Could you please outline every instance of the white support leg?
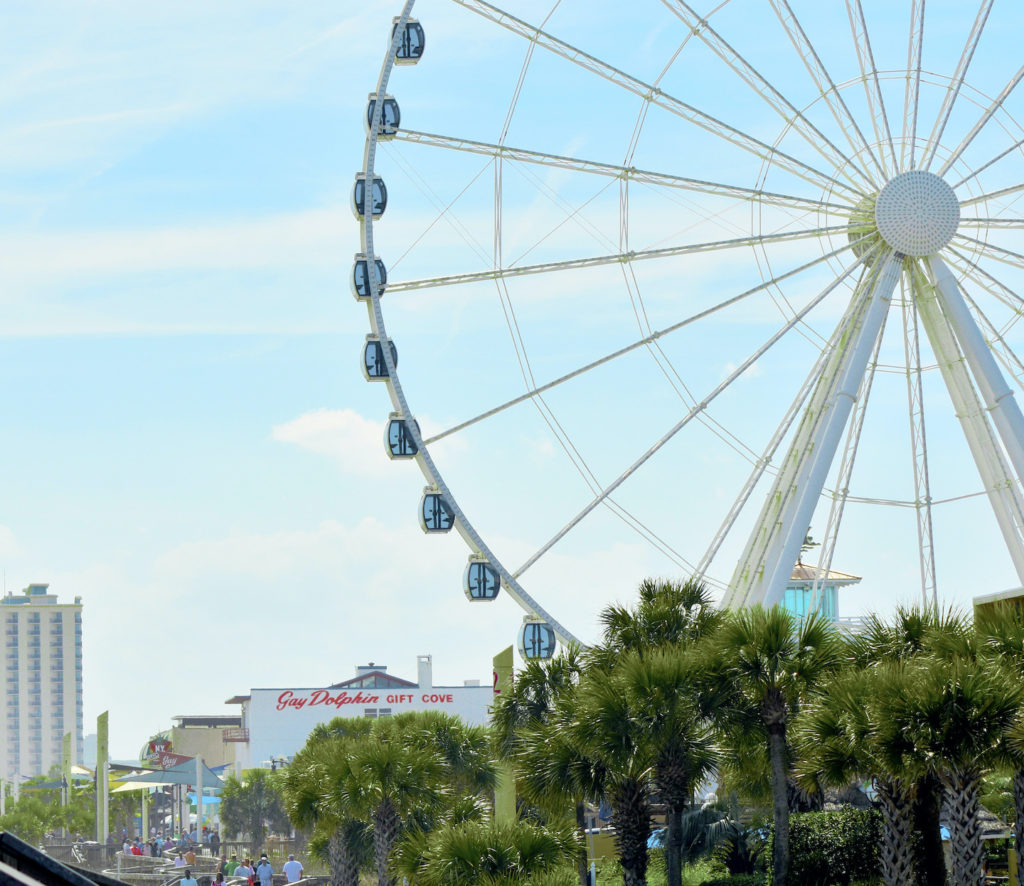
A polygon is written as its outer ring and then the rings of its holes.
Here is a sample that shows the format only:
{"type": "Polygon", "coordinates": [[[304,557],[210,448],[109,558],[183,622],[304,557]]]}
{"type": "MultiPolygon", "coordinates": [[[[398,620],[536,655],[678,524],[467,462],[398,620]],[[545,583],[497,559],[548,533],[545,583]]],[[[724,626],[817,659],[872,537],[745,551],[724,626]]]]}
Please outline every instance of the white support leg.
{"type": "Polygon", "coordinates": [[[870,290],[859,324],[841,339],[819,391],[825,395],[820,399],[816,396],[809,405],[801,428],[786,457],[783,469],[776,478],[732,580],[725,602],[729,605],[775,604],[781,600],[853,406],[872,352],[881,330],[901,268],[901,260],[890,254],[875,270],[870,279],[870,290]],[[834,386],[825,379],[835,379],[834,386]]]}
{"type": "Polygon", "coordinates": [[[973,458],[977,467],[1008,551],[1020,580],[1024,585],[1024,505],[1018,484],[995,435],[947,317],[942,312],[937,291],[921,273],[915,271],[912,276],[915,301],[921,321],[934,353],[973,458]]]}
{"type": "Polygon", "coordinates": [[[930,256],[927,260],[943,312],[969,365],[1018,478],[1024,481],[1024,417],[1011,389],[999,369],[994,356],[968,309],[956,280],[946,264],[936,256],[930,256]]]}

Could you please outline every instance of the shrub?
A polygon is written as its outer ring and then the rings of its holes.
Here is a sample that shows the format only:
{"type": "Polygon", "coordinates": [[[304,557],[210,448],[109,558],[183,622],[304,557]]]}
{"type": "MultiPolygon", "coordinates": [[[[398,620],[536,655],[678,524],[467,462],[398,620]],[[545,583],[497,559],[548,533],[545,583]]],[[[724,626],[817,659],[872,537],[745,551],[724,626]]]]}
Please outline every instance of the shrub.
{"type": "Polygon", "coordinates": [[[740,874],[703,881],[702,886],[764,886],[765,882],[765,874],[740,874]]]}
{"type": "Polygon", "coordinates": [[[835,811],[792,814],[790,821],[790,880],[803,886],[847,886],[857,881],[871,881],[879,876],[878,846],[881,840],[881,817],[876,811],[847,808],[835,811]]]}

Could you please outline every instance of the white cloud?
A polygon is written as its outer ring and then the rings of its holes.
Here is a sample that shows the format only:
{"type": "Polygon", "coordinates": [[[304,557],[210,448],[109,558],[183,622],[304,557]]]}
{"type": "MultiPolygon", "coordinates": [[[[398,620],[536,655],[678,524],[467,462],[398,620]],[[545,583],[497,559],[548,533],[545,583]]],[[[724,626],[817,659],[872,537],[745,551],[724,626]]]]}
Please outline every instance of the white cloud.
{"type": "Polygon", "coordinates": [[[333,410],[321,408],[275,426],[271,435],[274,440],[291,443],[314,453],[332,458],[346,474],[382,476],[395,469],[385,454],[384,424],[365,418],[352,409],[333,410]]]}

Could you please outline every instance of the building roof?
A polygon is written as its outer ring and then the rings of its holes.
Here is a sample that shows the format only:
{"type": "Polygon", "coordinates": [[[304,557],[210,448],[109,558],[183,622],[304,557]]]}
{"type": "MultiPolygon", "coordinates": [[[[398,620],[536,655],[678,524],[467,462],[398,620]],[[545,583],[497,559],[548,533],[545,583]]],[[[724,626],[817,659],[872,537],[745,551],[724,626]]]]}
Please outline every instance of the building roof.
{"type": "MultiPolygon", "coordinates": [[[[798,561],[793,569],[790,580],[790,586],[798,585],[813,584],[818,574],[818,567],[798,561]]],[[[857,583],[861,581],[861,577],[833,570],[826,570],[822,576],[821,583],[835,585],[848,585],[857,583]]]]}
{"type": "Polygon", "coordinates": [[[172,721],[177,721],[176,725],[180,728],[195,727],[237,727],[241,725],[241,717],[229,715],[180,715],[172,717],[172,721]]]}
{"type": "Polygon", "coordinates": [[[251,700],[251,695],[237,695],[232,697],[225,701],[225,704],[242,704],[246,702],[251,700]]]}
{"type": "Polygon", "coordinates": [[[416,688],[418,684],[395,676],[380,670],[361,672],[356,677],[343,681],[331,684],[329,688],[337,689],[354,687],[365,688],[416,688]]]}

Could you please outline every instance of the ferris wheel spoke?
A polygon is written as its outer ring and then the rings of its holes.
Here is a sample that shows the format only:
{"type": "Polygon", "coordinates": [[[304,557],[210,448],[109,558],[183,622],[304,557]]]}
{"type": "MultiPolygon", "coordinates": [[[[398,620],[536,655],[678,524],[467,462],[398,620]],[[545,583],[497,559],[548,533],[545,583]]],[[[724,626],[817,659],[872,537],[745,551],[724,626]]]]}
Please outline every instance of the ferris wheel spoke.
{"type": "Polygon", "coordinates": [[[725,142],[738,147],[816,186],[830,190],[838,188],[858,197],[864,196],[860,190],[815,168],[696,108],[634,77],[482,0],[453,0],[458,4],[535,43],[571,62],[678,116],[711,133],[725,142]]]}
{"type": "Polygon", "coordinates": [[[863,180],[858,184],[852,176],[847,175],[850,184],[858,190],[866,184],[870,190],[877,185],[862,167],[840,149],[799,110],[774,87],[730,44],[716,31],[706,18],[699,16],[685,0],[663,0],[664,4],[703,42],[804,139],[806,143],[815,149],[827,163],[843,171],[852,170],[863,180]]]}
{"type": "Polygon", "coordinates": [[[971,171],[969,174],[953,185],[954,190],[958,188],[998,162],[1015,151],[1024,146],[1024,138],[1016,142],[1008,148],[985,163],[971,171]]]}
{"type": "Polygon", "coordinates": [[[973,244],[978,249],[980,253],[993,260],[1019,268],[1024,268],[1024,254],[1019,253],[966,235],[957,233],[954,237],[958,240],[973,244]]]}
{"type": "Polygon", "coordinates": [[[898,165],[886,110],[863,9],[860,0],[846,0],[847,10],[866,97],[879,150],[884,155],[887,146],[890,165],[893,172],[897,171],[898,165]]]}
{"type": "Polygon", "coordinates": [[[395,140],[482,155],[500,157],[507,160],[598,175],[651,186],[675,189],[725,198],[742,199],[802,210],[828,209],[837,212],[850,212],[847,205],[673,175],[534,151],[466,139],[400,129],[395,140]]]}
{"type": "Polygon", "coordinates": [[[950,252],[955,258],[952,262],[959,270],[1013,311],[1016,319],[1024,314],[1024,298],[985,269],[955,248],[949,248],[950,252]]]}
{"type": "Polygon", "coordinates": [[[924,26],[925,20],[925,0],[912,0],[907,59],[907,76],[904,97],[904,109],[901,145],[900,170],[914,169],[919,105],[924,26]]]}
{"type": "Polygon", "coordinates": [[[970,218],[961,218],[959,224],[963,226],[974,227],[993,228],[1016,229],[1024,228],[1024,219],[1016,218],[980,218],[972,217],[970,218]]]}
{"type": "Polygon", "coordinates": [[[982,0],[979,10],[954,73],[952,81],[945,94],[933,129],[921,157],[920,168],[927,170],[933,160],[954,105],[963,85],[964,80],[992,7],[994,0],[982,0]]]}
{"type": "Polygon", "coordinates": [[[1024,66],[1022,66],[999,94],[992,102],[954,151],[945,161],[936,174],[942,176],[948,171],[1005,102],[1024,77],[1024,66]]]}
{"type": "Polygon", "coordinates": [[[809,39],[787,0],[770,0],[778,18],[790,39],[837,123],[843,131],[851,147],[864,150],[884,180],[887,176],[876,154],[870,147],[863,133],[813,45],[809,39]]]}
{"type": "Polygon", "coordinates": [[[686,326],[710,316],[743,300],[821,264],[862,243],[866,243],[866,237],[769,279],[754,287],[673,324],[658,330],[540,386],[532,388],[526,392],[423,440],[425,445],[430,445],[517,405],[548,391],[637,349],[648,345],[686,326]]]}
{"type": "Polygon", "coordinates": [[[866,258],[860,257],[798,312],[752,354],[741,363],[698,404],[613,481],[606,487],[522,565],[513,575],[517,579],[627,480],[693,419],[705,410],[720,394],[726,390],[803,319],[850,275],[866,258]]]}
{"type": "Polygon", "coordinates": [[[1024,183],[1006,187],[996,191],[981,195],[969,198],[960,202],[961,209],[973,205],[987,201],[1000,199],[1000,198],[1024,191],[1024,183]]]}
{"type": "Polygon", "coordinates": [[[846,231],[847,227],[841,225],[762,235],[696,244],[660,248],[508,268],[499,268],[457,275],[441,276],[387,284],[387,292],[394,293],[449,286],[491,280],[501,280],[515,277],[542,274],[566,270],[576,270],[622,263],[711,252],[766,243],[784,242],[825,237],[846,231]]]}
{"type": "Polygon", "coordinates": [[[903,275],[901,279],[903,330],[906,367],[908,413],[915,496],[914,504],[918,539],[919,565],[923,605],[937,607],[937,586],[934,553],[934,540],[929,466],[926,431],[917,307],[903,275]]]}
{"type": "Polygon", "coordinates": [[[915,303],[959,421],[1017,574],[1024,582],[1024,508],[1019,487],[989,420],[989,412],[983,404],[973,381],[955,332],[940,305],[938,289],[915,264],[910,271],[915,303]]]}

